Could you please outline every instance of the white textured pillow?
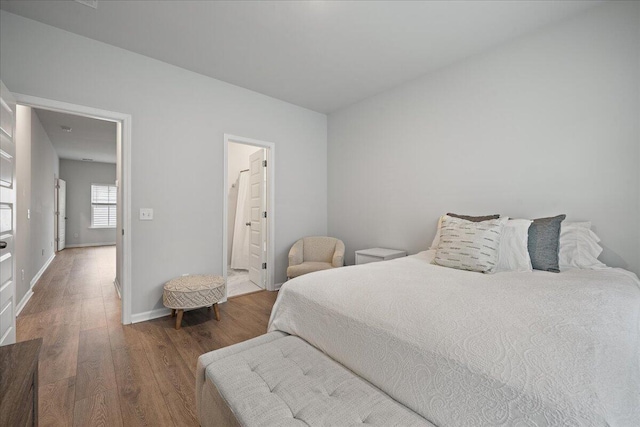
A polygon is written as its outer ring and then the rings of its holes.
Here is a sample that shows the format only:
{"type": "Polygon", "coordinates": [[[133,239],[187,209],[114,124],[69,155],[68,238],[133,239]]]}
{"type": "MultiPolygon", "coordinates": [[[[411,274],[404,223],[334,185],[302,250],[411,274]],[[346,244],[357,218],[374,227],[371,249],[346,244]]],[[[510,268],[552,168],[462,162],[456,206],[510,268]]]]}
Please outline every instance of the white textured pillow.
{"type": "Polygon", "coordinates": [[[479,222],[473,222],[462,219],[455,218],[444,215],[441,220],[440,240],[435,255],[434,262],[439,265],[452,268],[486,273],[493,272],[497,264],[499,252],[500,239],[504,226],[508,219],[507,217],[479,222]]]}
{"type": "Polygon", "coordinates": [[[498,262],[494,272],[518,271],[516,272],[532,271],[532,266],[530,256],[528,250],[528,231],[529,227],[533,221],[525,219],[509,219],[503,229],[500,241],[498,262]]]}
{"type": "Polygon", "coordinates": [[[561,271],[566,271],[572,269],[599,269],[608,267],[597,259],[602,251],[602,247],[598,244],[600,239],[591,229],[591,222],[563,222],[561,226],[559,246],[559,266],[561,271]]]}

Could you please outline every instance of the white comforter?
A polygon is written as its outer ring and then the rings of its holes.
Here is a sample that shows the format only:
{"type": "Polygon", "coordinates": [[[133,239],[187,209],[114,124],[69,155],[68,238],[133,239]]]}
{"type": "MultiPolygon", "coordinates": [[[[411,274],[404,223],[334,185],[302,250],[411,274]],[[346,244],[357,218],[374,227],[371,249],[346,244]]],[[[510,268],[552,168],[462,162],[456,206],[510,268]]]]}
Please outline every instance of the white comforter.
{"type": "Polygon", "coordinates": [[[574,270],[558,274],[542,272],[481,274],[431,265],[432,250],[413,256],[395,260],[330,270],[302,276],[284,284],[272,312],[269,331],[278,330],[301,337],[428,420],[439,426],[515,425],[519,426],[640,425],[640,281],[631,273],[616,269],[596,271],[574,270]]]}

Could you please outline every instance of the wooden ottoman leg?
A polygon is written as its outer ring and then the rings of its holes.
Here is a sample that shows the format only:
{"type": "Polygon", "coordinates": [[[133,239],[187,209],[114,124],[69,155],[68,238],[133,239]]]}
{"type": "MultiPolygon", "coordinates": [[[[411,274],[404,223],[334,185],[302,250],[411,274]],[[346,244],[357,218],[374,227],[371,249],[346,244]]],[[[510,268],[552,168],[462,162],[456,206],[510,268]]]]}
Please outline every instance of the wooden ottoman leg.
{"type": "Polygon", "coordinates": [[[219,321],[220,319],[220,317],[218,305],[216,302],[213,306],[214,311],[216,320],[219,321]]]}
{"type": "Polygon", "coordinates": [[[179,309],[177,312],[176,324],[175,329],[178,330],[180,329],[183,315],[184,311],[183,309],[179,309]]]}
{"type": "Polygon", "coordinates": [[[176,309],[171,309],[171,317],[175,317],[176,315],[176,309]]]}

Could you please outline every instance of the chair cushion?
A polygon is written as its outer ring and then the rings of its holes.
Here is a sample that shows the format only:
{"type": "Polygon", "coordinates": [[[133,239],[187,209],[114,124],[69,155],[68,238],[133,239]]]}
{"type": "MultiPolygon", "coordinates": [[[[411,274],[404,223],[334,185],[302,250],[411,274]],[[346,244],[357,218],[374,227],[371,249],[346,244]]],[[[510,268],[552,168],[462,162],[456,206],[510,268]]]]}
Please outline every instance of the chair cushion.
{"type": "Polygon", "coordinates": [[[329,269],[333,268],[331,262],[304,262],[300,264],[287,267],[287,277],[291,278],[300,276],[301,275],[317,271],[329,269]]]}
{"type": "Polygon", "coordinates": [[[433,426],[431,424],[298,337],[288,336],[269,342],[260,344],[241,352],[213,362],[207,366],[205,371],[207,380],[214,386],[241,426],[346,426],[366,424],[382,426],[433,426]]]}
{"type": "Polygon", "coordinates": [[[315,236],[313,237],[307,237],[303,238],[303,261],[320,262],[326,262],[331,263],[335,250],[337,239],[332,237],[315,236]]]}

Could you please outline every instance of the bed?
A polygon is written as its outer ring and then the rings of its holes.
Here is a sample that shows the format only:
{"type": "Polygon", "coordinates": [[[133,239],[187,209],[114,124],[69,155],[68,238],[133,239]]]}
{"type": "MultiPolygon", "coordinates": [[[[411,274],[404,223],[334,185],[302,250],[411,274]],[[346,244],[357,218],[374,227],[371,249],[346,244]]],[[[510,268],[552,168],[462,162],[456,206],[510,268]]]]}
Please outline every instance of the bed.
{"type": "Polygon", "coordinates": [[[539,271],[480,274],[433,265],[434,250],[400,259],[324,271],[299,277],[284,284],[272,311],[268,329],[299,337],[436,426],[516,425],[521,426],[640,425],[640,283],[634,274],[621,269],[571,270],[559,274],[539,271]]]}

